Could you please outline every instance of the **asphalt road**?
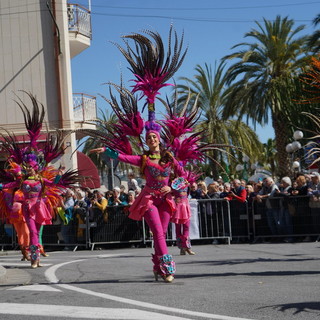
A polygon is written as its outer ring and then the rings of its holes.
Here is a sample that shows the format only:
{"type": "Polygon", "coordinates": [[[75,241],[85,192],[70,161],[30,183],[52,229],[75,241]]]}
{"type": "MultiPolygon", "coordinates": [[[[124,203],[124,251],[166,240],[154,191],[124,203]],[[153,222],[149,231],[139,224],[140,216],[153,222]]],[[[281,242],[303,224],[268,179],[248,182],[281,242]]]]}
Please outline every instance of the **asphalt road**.
{"type": "Polygon", "coordinates": [[[29,263],[20,261],[20,252],[1,252],[0,263],[5,269],[0,270],[0,319],[78,319],[150,319],[154,320],[195,319],[209,319],[232,320],[257,319],[275,320],[290,319],[309,320],[320,319],[320,304],[319,300],[320,282],[319,272],[320,243],[302,243],[207,245],[192,246],[196,256],[180,256],[177,248],[170,246],[170,253],[174,255],[177,267],[176,277],[173,283],[155,282],[152,275],[151,248],[132,248],[68,252],[59,251],[49,252],[50,256],[41,260],[44,267],[31,270],[29,263]]]}

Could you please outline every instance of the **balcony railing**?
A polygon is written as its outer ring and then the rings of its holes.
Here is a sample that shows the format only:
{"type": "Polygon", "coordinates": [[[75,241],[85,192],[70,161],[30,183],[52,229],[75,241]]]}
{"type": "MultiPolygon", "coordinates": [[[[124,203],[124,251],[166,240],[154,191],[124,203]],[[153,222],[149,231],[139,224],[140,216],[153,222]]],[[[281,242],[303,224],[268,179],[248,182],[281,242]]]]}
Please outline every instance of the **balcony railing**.
{"type": "Polygon", "coordinates": [[[91,15],[89,10],[77,4],[68,4],[67,10],[68,14],[68,19],[69,31],[78,33],[88,37],[91,39],[92,37],[91,19],[91,15]]]}
{"type": "Polygon", "coordinates": [[[74,93],[73,95],[73,99],[74,121],[77,122],[83,122],[92,120],[97,118],[97,112],[96,97],[82,93],[74,93]]]}

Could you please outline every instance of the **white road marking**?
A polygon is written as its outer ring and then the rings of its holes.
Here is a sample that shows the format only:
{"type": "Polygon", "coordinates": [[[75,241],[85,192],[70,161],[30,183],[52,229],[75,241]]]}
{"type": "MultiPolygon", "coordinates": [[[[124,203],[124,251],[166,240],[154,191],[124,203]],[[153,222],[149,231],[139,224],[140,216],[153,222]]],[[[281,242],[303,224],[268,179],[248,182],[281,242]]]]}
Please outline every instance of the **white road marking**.
{"type": "Polygon", "coordinates": [[[29,291],[37,291],[56,292],[60,292],[62,291],[51,286],[45,285],[26,285],[24,286],[20,286],[8,289],[9,290],[29,291]]]}
{"type": "Polygon", "coordinates": [[[25,315],[41,317],[57,317],[83,319],[113,319],[136,320],[163,320],[164,318],[168,320],[184,320],[185,318],[167,315],[159,314],[152,312],[134,309],[107,308],[72,306],[50,305],[37,304],[37,305],[32,304],[0,303],[0,314],[21,315],[25,315]]]}
{"type": "Polygon", "coordinates": [[[78,262],[84,261],[86,259],[77,259],[79,260],[75,260],[66,262],[60,264],[54,265],[46,270],[44,274],[46,278],[50,283],[55,284],[59,282],[59,280],[56,276],[55,273],[57,269],[65,265],[73,263],[78,262]]]}
{"type": "MultiPolygon", "coordinates": [[[[86,259],[78,259],[76,260],[70,261],[55,265],[51,267],[45,271],[45,276],[47,280],[51,283],[58,283],[59,281],[59,280],[55,275],[56,270],[61,267],[67,264],[84,261],[86,259]]],[[[97,258],[107,258],[119,256],[121,256],[124,254],[102,254],[104,255],[90,256],[86,256],[81,258],[90,258],[88,259],[97,258]]]]}
{"type": "Polygon", "coordinates": [[[236,317],[232,317],[220,315],[198,312],[175,308],[163,306],[145,302],[124,298],[102,293],[100,293],[66,284],[58,284],[59,280],[55,275],[55,271],[59,268],[65,265],[77,262],[84,261],[82,260],[76,260],[67,262],[55,265],[51,267],[46,270],[45,275],[47,281],[60,287],[66,289],[93,296],[118,302],[155,310],[159,310],[167,312],[172,312],[177,313],[183,315],[201,317],[210,319],[214,320],[254,320],[252,319],[242,318],[236,317]]]}

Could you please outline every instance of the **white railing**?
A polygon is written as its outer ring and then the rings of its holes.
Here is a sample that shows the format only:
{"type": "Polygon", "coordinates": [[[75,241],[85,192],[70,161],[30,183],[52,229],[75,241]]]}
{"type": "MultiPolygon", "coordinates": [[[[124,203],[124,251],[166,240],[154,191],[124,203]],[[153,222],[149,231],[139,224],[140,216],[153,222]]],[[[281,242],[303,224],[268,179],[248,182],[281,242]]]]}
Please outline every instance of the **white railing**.
{"type": "Polygon", "coordinates": [[[77,4],[68,4],[67,6],[69,31],[75,32],[81,34],[90,38],[91,40],[92,36],[91,19],[91,15],[89,10],[77,4]]]}
{"type": "Polygon", "coordinates": [[[73,95],[73,99],[74,121],[77,122],[83,122],[92,120],[97,118],[97,110],[96,97],[82,93],[74,93],[73,95]]]}

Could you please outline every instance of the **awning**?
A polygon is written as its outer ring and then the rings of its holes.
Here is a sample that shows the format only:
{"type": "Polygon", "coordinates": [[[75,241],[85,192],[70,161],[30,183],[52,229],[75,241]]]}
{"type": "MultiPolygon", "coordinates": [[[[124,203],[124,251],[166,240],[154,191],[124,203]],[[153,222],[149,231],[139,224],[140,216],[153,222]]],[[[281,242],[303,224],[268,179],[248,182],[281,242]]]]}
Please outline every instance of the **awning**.
{"type": "Polygon", "coordinates": [[[83,187],[87,187],[91,189],[101,188],[100,187],[100,179],[97,167],[95,165],[91,159],[86,155],[83,153],[79,151],[77,151],[78,170],[79,170],[80,175],[86,177],[86,180],[80,184],[83,187]]]}

